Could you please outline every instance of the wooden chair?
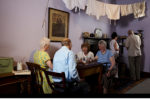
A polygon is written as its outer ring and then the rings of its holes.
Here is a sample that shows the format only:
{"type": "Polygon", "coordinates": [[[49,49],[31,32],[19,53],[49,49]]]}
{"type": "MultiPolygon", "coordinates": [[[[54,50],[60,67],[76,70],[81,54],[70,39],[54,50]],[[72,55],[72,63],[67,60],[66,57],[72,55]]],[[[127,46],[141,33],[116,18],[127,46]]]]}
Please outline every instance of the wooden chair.
{"type": "Polygon", "coordinates": [[[60,73],[53,72],[47,71],[43,68],[39,67],[40,71],[44,71],[47,81],[49,85],[53,91],[53,94],[64,93],[66,90],[66,86],[65,73],[64,72],[60,73]],[[53,83],[49,80],[49,76],[60,78],[62,79],[62,81],[58,83],[54,82],[53,83]]]}
{"type": "Polygon", "coordinates": [[[42,83],[43,83],[43,77],[42,76],[41,73],[39,73],[38,68],[40,66],[38,64],[32,63],[31,62],[26,62],[27,65],[30,71],[31,70],[31,77],[32,77],[32,81],[31,82],[32,82],[31,84],[32,84],[33,87],[33,91],[40,94],[43,94],[42,83]],[[39,77],[41,77],[41,82],[39,81],[39,77]],[[39,73],[39,74],[38,74],[39,73]]]}
{"type": "MultiPolygon", "coordinates": [[[[44,71],[47,81],[49,85],[53,91],[53,94],[65,92],[66,86],[65,73],[64,72],[60,73],[53,72],[47,71],[46,70],[46,69],[40,67],[40,65],[32,63],[30,63],[30,64],[35,65],[32,67],[36,67],[33,69],[35,69],[36,75],[39,80],[38,76],[39,77],[41,78],[41,83],[38,84],[41,84],[40,88],[42,88],[43,82],[42,72],[44,71]],[[49,80],[49,76],[61,78],[63,80],[59,83],[53,83],[49,80]]],[[[29,61],[28,63],[27,61],[28,65],[29,65],[29,61]]],[[[40,81],[38,80],[37,80],[38,82],[40,81]]]]}

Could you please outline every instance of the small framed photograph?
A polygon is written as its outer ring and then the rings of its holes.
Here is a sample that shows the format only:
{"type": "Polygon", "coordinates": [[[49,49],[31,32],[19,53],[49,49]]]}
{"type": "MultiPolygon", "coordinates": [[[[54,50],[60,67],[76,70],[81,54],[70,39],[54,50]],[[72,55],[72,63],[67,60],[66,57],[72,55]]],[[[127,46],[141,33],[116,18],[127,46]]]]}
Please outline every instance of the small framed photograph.
{"type": "Polygon", "coordinates": [[[48,25],[48,37],[49,37],[51,41],[58,42],[62,41],[64,38],[68,38],[68,34],[69,22],[69,13],[64,11],[59,10],[51,8],[49,8],[49,13],[48,20],[49,18],[48,25]]]}

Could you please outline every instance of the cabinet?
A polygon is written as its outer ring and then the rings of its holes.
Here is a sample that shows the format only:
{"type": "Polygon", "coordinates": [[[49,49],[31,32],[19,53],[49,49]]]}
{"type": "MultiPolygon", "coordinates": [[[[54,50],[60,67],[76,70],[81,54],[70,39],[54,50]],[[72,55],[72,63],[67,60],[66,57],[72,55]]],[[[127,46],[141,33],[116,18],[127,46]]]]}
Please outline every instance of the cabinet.
{"type": "MultiPolygon", "coordinates": [[[[95,56],[98,50],[99,50],[98,47],[98,42],[101,40],[105,40],[107,43],[107,49],[110,49],[109,43],[110,45],[111,38],[101,38],[87,37],[83,37],[84,41],[85,42],[89,44],[90,46],[90,52],[91,50],[94,54],[95,56]]],[[[125,37],[119,37],[117,41],[119,45],[120,49],[120,56],[122,56],[123,52],[124,44],[124,40],[127,38],[125,37]]]]}

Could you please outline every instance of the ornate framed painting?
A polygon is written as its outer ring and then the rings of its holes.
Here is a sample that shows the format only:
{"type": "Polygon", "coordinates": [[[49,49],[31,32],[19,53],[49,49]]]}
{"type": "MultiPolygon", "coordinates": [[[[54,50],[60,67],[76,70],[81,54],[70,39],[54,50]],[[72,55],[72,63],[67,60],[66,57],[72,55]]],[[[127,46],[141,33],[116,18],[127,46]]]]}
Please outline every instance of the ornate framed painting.
{"type": "Polygon", "coordinates": [[[49,37],[51,41],[59,42],[63,40],[63,39],[68,37],[68,33],[69,21],[69,13],[64,11],[59,10],[51,8],[49,8],[49,13],[48,20],[49,18],[48,25],[48,37],[49,37]]]}

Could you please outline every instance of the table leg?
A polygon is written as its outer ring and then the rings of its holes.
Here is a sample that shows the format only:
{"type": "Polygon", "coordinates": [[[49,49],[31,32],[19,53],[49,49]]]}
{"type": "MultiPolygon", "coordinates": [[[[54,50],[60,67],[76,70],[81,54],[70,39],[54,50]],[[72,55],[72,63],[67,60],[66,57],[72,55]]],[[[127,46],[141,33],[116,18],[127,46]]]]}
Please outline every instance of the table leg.
{"type": "Polygon", "coordinates": [[[27,88],[28,94],[31,94],[31,78],[29,76],[28,81],[27,86],[28,84],[27,88]]]}
{"type": "Polygon", "coordinates": [[[98,93],[103,93],[103,88],[101,83],[102,77],[102,70],[104,69],[100,68],[99,70],[98,83],[98,93]]]}
{"type": "Polygon", "coordinates": [[[24,82],[20,82],[20,94],[23,94],[24,90],[24,82]]]}

